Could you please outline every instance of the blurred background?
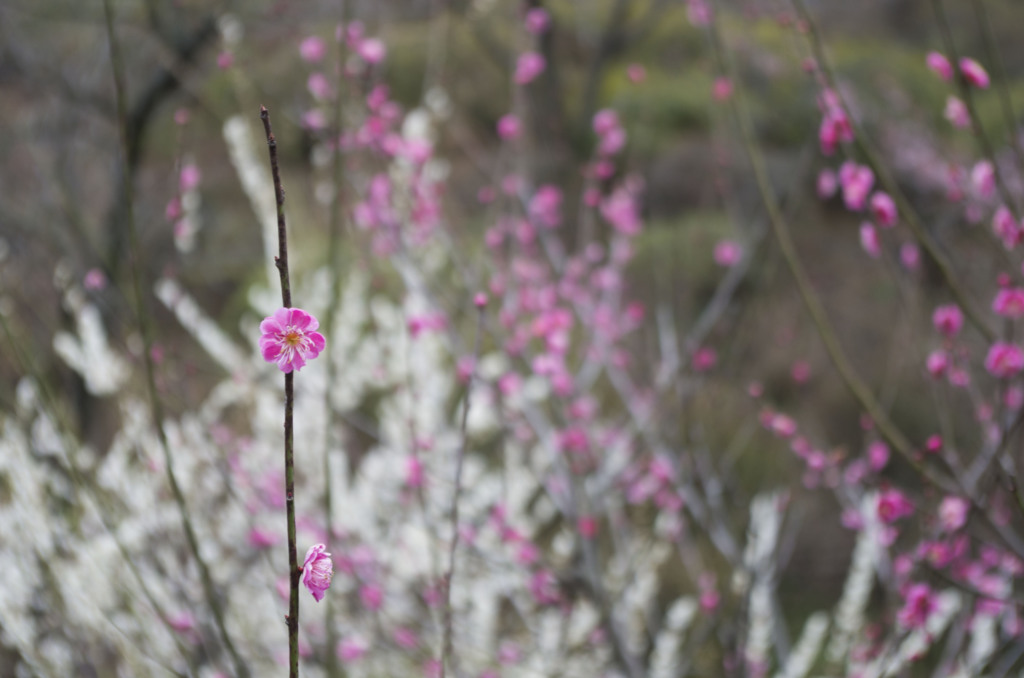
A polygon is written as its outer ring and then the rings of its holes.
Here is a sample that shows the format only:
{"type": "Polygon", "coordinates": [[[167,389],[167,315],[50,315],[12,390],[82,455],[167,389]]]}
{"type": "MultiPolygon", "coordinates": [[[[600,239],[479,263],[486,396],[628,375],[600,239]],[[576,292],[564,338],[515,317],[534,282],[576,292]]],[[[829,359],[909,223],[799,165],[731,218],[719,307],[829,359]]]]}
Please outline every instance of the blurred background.
{"type": "MultiPolygon", "coordinates": [[[[618,174],[642,180],[640,207],[644,223],[625,281],[626,295],[650,309],[644,327],[630,339],[634,363],[657,362],[657,313],[666,313],[681,335],[701,329],[687,353],[710,347],[715,359],[696,396],[657,405],[661,412],[677,411],[680,440],[698,432],[708,448],[729,456],[736,498],[779,485],[806,495],[780,588],[794,619],[836,596],[847,571],[854,536],[838,528],[839,505],[828,495],[800,487],[801,466],[781,443],[758,431],[758,405],[747,396],[751,382],[840,458],[860,453],[866,442],[859,407],[837,379],[778,252],[720,78],[721,68],[706,31],[693,25],[685,2],[673,0],[429,0],[267,1],[119,0],[113,3],[127,81],[127,161],[140,237],[139,256],[159,354],[161,394],[171,418],[208,396],[226,372],[151,292],[157,277],[174,278],[226,335],[241,343],[251,292],[267,270],[261,231],[224,141],[224,123],[240,114],[256,126],[260,103],[270,108],[281,154],[295,271],[322,265],[329,237],[331,194],[322,134],[332,107],[320,105],[301,46],[312,36],[333,46],[336,28],[345,16],[385,43],[387,56],[372,73],[405,112],[426,105],[445,119],[437,129],[435,156],[444,162],[443,219],[457,249],[472,262],[492,217],[480,195],[500,185],[500,167],[514,168],[536,185],[555,183],[577,205],[594,150],[593,114],[615,109],[629,138],[618,174]],[[525,6],[546,8],[553,21],[536,45],[548,66],[529,88],[513,83],[517,56],[529,45],[521,26],[525,6]],[[496,130],[500,117],[518,110],[525,131],[514,160],[496,130]],[[724,241],[736,242],[748,256],[731,268],[715,262],[715,247],[724,241]],[[732,277],[723,303],[714,302],[726,276],[732,277]],[[707,308],[715,308],[712,325],[700,325],[707,308]],[[183,206],[182,193],[198,193],[183,206]]],[[[109,48],[101,3],[54,0],[5,0],[0,6],[0,297],[9,332],[29,352],[38,377],[52,385],[77,439],[96,450],[107,450],[124,424],[124,412],[62,357],[53,338],[77,323],[65,297],[69,285],[83,284],[100,311],[112,347],[137,367],[141,361],[131,304],[126,214],[109,48]]],[[[950,295],[927,257],[909,269],[899,255],[910,234],[888,232],[881,258],[866,257],[860,243],[861,216],[845,210],[840,196],[820,198],[815,187],[820,170],[840,164],[819,152],[820,87],[805,66],[811,54],[789,2],[729,0],[718,7],[724,51],[735,64],[772,177],[812,280],[855,366],[916,445],[941,430],[962,448],[976,444],[973,407],[967,396],[936,397],[922,365],[934,343],[930,313],[950,295]]],[[[847,103],[972,294],[981,299],[1010,264],[970,196],[950,201],[950,178],[969,172],[977,153],[972,136],[952,127],[942,114],[951,89],[925,67],[924,53],[943,48],[942,28],[927,0],[862,0],[855,3],[807,2],[847,103]]],[[[1014,0],[986,0],[987,26],[968,3],[945,3],[957,51],[983,59],[998,51],[998,73],[1018,111],[1024,103],[1024,9],[1014,0]]],[[[367,271],[371,292],[395,286],[393,276],[356,235],[341,248],[344,269],[367,271]]],[[[976,96],[977,119],[1000,148],[1017,133],[993,88],[976,96]]],[[[0,409],[14,412],[24,366],[7,347],[0,354],[0,409]]],[[[895,482],[916,482],[911,469],[897,461],[887,472],[895,482]]],[[[558,235],[569,249],[583,237],[573,219],[558,235]]],[[[1017,196],[1022,182],[1009,160],[998,157],[1017,196]]],[[[366,185],[349,178],[347,193],[357,200],[366,185]]]]}

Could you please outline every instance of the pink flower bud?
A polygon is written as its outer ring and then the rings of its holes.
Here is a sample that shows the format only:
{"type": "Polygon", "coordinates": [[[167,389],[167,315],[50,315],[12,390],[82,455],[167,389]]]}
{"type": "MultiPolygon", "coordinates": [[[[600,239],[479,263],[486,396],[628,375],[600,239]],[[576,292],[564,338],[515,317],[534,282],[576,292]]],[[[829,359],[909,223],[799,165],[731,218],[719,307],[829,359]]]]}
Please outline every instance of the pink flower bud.
{"type": "Polygon", "coordinates": [[[879,258],[881,251],[881,244],[875,227],[869,222],[864,222],[860,227],[860,238],[861,246],[870,257],[875,258],[879,258]]]}
{"type": "Polygon", "coordinates": [[[330,586],[333,573],[333,564],[330,553],[325,552],[326,548],[325,544],[317,544],[308,549],[303,565],[303,576],[302,581],[317,602],[322,600],[326,591],[330,586]]]}
{"type": "Polygon", "coordinates": [[[947,99],[944,116],[954,127],[962,129],[970,126],[970,116],[967,108],[963,101],[958,98],[950,95],[947,99]]]}
{"type": "Polygon", "coordinates": [[[932,320],[934,326],[940,333],[948,337],[955,336],[961,329],[964,321],[964,317],[962,312],[956,304],[938,306],[933,313],[932,320]]]}
{"type": "Polygon", "coordinates": [[[521,85],[525,85],[533,81],[539,74],[543,72],[546,66],[546,61],[541,54],[534,52],[526,52],[519,56],[514,76],[515,83],[521,85]]]}
{"type": "Polygon", "coordinates": [[[941,78],[946,81],[952,80],[953,72],[953,67],[947,58],[940,53],[934,51],[927,53],[926,60],[927,67],[937,74],[941,78]]]}
{"type": "Polygon", "coordinates": [[[980,63],[970,58],[965,57],[960,59],[959,64],[961,73],[969,84],[980,89],[985,89],[989,87],[990,81],[987,73],[980,63]]]}
{"type": "Polygon", "coordinates": [[[520,134],[520,123],[518,117],[510,113],[501,117],[497,124],[497,131],[501,139],[506,140],[512,140],[518,138],[520,134]]]}
{"type": "Polygon", "coordinates": [[[892,198],[885,192],[878,191],[872,195],[870,203],[870,209],[876,220],[879,225],[885,228],[889,228],[893,226],[897,223],[897,208],[892,198]]]}
{"type": "Polygon", "coordinates": [[[742,249],[740,245],[734,241],[730,240],[724,240],[717,243],[714,249],[714,260],[719,266],[730,267],[738,263],[742,257],[742,249]]]}
{"type": "Polygon", "coordinates": [[[550,26],[550,16],[547,11],[542,8],[534,8],[527,11],[524,22],[526,31],[532,35],[536,36],[545,32],[550,26]]]}

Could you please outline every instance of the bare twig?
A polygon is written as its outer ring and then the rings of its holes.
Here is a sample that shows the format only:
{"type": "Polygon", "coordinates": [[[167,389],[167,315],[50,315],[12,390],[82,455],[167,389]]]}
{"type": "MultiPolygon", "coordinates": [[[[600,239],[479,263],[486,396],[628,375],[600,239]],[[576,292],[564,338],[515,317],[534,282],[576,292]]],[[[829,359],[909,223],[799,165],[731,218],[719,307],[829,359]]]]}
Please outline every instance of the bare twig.
{"type": "MultiPolygon", "coordinates": [[[[289,600],[289,613],[286,618],[289,638],[289,678],[298,678],[299,587],[301,571],[298,562],[296,539],[296,522],[294,498],[294,451],[293,428],[294,388],[294,371],[285,373],[285,419],[284,424],[285,446],[285,489],[287,521],[290,595],[289,600]]],[[[275,262],[279,272],[282,291],[282,304],[286,309],[292,306],[287,253],[287,233],[284,209],[285,194],[280,177],[276,140],[272,131],[269,113],[265,106],[261,106],[260,111],[268,146],[275,193],[277,211],[279,252],[275,262]]]]}
{"type": "Polygon", "coordinates": [[[451,510],[451,537],[447,570],[444,576],[444,598],[440,678],[445,678],[448,665],[452,665],[454,674],[453,632],[451,590],[455,569],[456,552],[459,540],[459,503],[465,454],[468,443],[467,425],[471,402],[471,396],[475,370],[475,364],[479,356],[484,314],[484,304],[477,304],[478,314],[473,356],[473,369],[470,373],[466,383],[466,391],[460,427],[461,441],[457,452],[451,510]]]}
{"type": "Polygon", "coordinates": [[[123,64],[113,22],[111,0],[104,0],[104,11],[114,79],[120,143],[119,149],[121,164],[122,193],[127,220],[129,245],[129,264],[133,285],[136,318],[143,341],[143,357],[151,415],[163,454],[168,481],[178,509],[190,550],[198,568],[204,592],[222,641],[234,664],[237,676],[243,678],[249,676],[249,670],[238,653],[227,631],[223,610],[209,569],[200,552],[198,540],[187,509],[185,498],[173,469],[173,459],[164,427],[163,407],[156,388],[155,371],[151,352],[152,342],[152,330],[146,310],[140,275],[138,235],[134,219],[132,178],[129,161],[129,124],[126,109],[123,64]]]}

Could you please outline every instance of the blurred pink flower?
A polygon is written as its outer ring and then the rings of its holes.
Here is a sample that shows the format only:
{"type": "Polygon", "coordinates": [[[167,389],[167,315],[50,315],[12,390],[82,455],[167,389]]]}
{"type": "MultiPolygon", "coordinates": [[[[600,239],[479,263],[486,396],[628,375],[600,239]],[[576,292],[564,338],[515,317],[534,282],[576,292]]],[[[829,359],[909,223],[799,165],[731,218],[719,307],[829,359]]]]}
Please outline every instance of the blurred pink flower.
{"type": "Polygon", "coordinates": [[[840,168],[838,175],[843,194],[843,198],[847,208],[853,211],[858,211],[862,209],[875,180],[874,173],[869,167],[846,160],[840,168]]]}
{"type": "Polygon", "coordinates": [[[386,47],[381,40],[375,38],[371,38],[362,41],[357,50],[360,57],[366,62],[370,64],[376,64],[382,62],[386,55],[386,47]]]}
{"type": "Polygon", "coordinates": [[[259,345],[263,358],[268,362],[275,362],[281,371],[288,373],[302,368],[307,361],[317,357],[325,346],[325,339],[317,330],[320,324],[312,315],[298,308],[280,308],[271,316],[264,319],[260,326],[261,334],[259,345]]]}
{"type": "Polygon", "coordinates": [[[330,553],[325,552],[326,548],[325,544],[316,544],[308,550],[304,561],[302,582],[310,592],[317,602],[322,600],[326,591],[330,586],[333,573],[333,564],[330,553]]]}
{"type": "Polygon", "coordinates": [[[217,61],[218,68],[225,70],[231,67],[234,62],[234,55],[228,51],[223,51],[218,54],[217,61]]]}
{"type": "Polygon", "coordinates": [[[1004,247],[1008,250],[1012,249],[1021,242],[1024,233],[1014,218],[1012,212],[1008,209],[1006,205],[1001,205],[994,213],[992,223],[994,233],[1002,240],[1004,247]]]}
{"type": "Polygon", "coordinates": [[[510,113],[501,117],[497,124],[497,130],[501,139],[506,140],[510,140],[518,138],[520,134],[520,121],[516,115],[510,113]]]}
{"type": "Polygon", "coordinates": [[[950,363],[949,357],[945,351],[940,350],[936,350],[929,354],[926,360],[926,369],[933,378],[938,378],[944,375],[948,370],[950,363]]]}
{"type": "Polygon", "coordinates": [[[995,190],[995,172],[992,163],[986,160],[982,160],[975,164],[971,172],[971,181],[974,188],[981,197],[991,197],[995,190]]]}
{"type": "Polygon", "coordinates": [[[913,513],[914,507],[911,501],[901,492],[895,489],[889,489],[880,493],[877,502],[877,514],[880,520],[885,523],[892,523],[899,519],[907,516],[913,513]]]}
{"type": "Polygon", "coordinates": [[[886,192],[878,191],[872,195],[870,202],[870,209],[876,220],[879,225],[886,228],[894,226],[897,222],[897,209],[894,201],[886,192]]]}
{"type": "Polygon", "coordinates": [[[985,368],[994,376],[998,378],[1006,378],[1014,376],[1024,368],[1024,352],[1019,346],[1004,342],[997,342],[992,345],[985,359],[985,368]]]}
{"type": "Polygon", "coordinates": [[[83,282],[84,286],[87,290],[91,290],[95,291],[104,289],[107,283],[106,275],[98,268],[93,268],[86,273],[83,282]]]}
{"type": "Polygon", "coordinates": [[[514,79],[515,83],[522,85],[526,85],[535,79],[546,68],[546,60],[541,54],[534,52],[525,52],[519,56],[515,72],[514,79]]]}
{"type": "Polygon", "coordinates": [[[953,77],[953,68],[950,62],[943,54],[934,51],[927,53],[926,60],[927,67],[937,74],[941,78],[947,82],[953,77]]]}
{"type": "Polygon", "coordinates": [[[817,193],[820,199],[825,199],[830,198],[835,194],[838,187],[838,180],[836,174],[833,170],[825,168],[819,174],[817,180],[817,193]]]}
{"type": "Polygon", "coordinates": [[[948,532],[953,532],[961,528],[966,522],[970,506],[968,501],[963,498],[955,496],[947,496],[941,502],[938,510],[939,522],[943,529],[948,532]]]}
{"type": "Polygon", "coordinates": [[[742,249],[740,245],[734,241],[730,240],[722,240],[716,244],[713,254],[714,259],[717,264],[724,267],[731,267],[740,261],[742,257],[742,249]]]}
{"type": "Polygon", "coordinates": [[[200,182],[201,174],[199,168],[195,165],[190,163],[183,166],[180,172],[179,179],[179,184],[181,192],[187,192],[196,188],[200,182]]]}
{"type": "Polygon", "coordinates": [[[989,77],[985,69],[976,60],[965,57],[959,60],[960,70],[966,81],[971,85],[980,89],[985,89],[989,87],[990,82],[989,77]]]}
{"type": "Polygon", "coordinates": [[[947,99],[944,115],[947,120],[955,127],[960,128],[967,128],[970,124],[970,116],[967,108],[963,101],[958,98],[950,95],[947,99]]]}
{"type": "Polygon", "coordinates": [[[1015,319],[1024,316],[1024,288],[1006,288],[999,290],[993,302],[992,307],[993,311],[1002,316],[1015,319]]]}
{"type": "Polygon", "coordinates": [[[717,77],[713,83],[712,94],[714,100],[720,102],[728,100],[732,95],[733,89],[733,85],[730,79],[726,77],[717,77]]]}
{"type": "Polygon", "coordinates": [[[877,231],[871,222],[864,222],[860,227],[860,239],[861,245],[867,254],[873,258],[879,258],[881,251],[881,245],[877,231]]]}
{"type": "Polygon", "coordinates": [[[550,16],[547,11],[542,8],[534,8],[527,11],[524,22],[527,32],[534,36],[539,35],[546,31],[550,26],[550,16]]]}
{"type": "Polygon", "coordinates": [[[911,271],[916,269],[920,262],[920,251],[916,244],[912,242],[905,242],[900,249],[900,258],[903,265],[906,269],[911,271]]]}
{"type": "Polygon", "coordinates": [[[303,60],[312,63],[318,62],[323,59],[326,53],[326,44],[322,39],[316,36],[310,36],[303,40],[299,47],[300,55],[303,60]]]}
{"type": "Polygon", "coordinates": [[[904,593],[904,605],[898,614],[898,621],[904,628],[912,629],[924,627],[933,612],[935,612],[937,605],[933,592],[927,584],[918,583],[909,586],[904,593]]]}
{"type": "Polygon", "coordinates": [[[645,80],[647,75],[646,70],[643,65],[634,63],[629,65],[627,69],[627,76],[630,81],[635,84],[639,84],[645,80]]]}
{"type": "Polygon", "coordinates": [[[964,317],[962,312],[956,304],[950,304],[937,307],[934,312],[932,318],[933,326],[942,334],[948,337],[955,336],[961,329],[964,321],[964,317]]]}

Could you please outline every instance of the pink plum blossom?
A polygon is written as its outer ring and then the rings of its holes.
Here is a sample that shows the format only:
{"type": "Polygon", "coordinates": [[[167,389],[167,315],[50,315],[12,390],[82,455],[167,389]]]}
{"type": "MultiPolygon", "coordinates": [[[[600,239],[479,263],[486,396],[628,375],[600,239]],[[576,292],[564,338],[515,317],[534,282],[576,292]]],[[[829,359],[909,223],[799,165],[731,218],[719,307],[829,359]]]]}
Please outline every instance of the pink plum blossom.
{"type": "Polygon", "coordinates": [[[338,658],[345,662],[352,663],[356,662],[362,658],[368,650],[367,644],[361,638],[346,638],[339,643],[337,647],[337,654],[338,658]]]}
{"type": "Polygon", "coordinates": [[[858,164],[852,161],[846,161],[841,167],[839,173],[839,182],[842,189],[844,201],[847,208],[853,211],[858,211],[862,209],[874,183],[874,173],[869,167],[858,164]]]}
{"type": "Polygon", "coordinates": [[[303,572],[302,582],[318,603],[322,600],[326,591],[330,586],[333,573],[333,564],[330,553],[326,553],[326,546],[322,544],[316,544],[307,551],[302,568],[303,572]]]}
{"type": "Polygon", "coordinates": [[[705,0],[687,0],[687,12],[688,18],[692,25],[696,27],[705,27],[711,24],[712,16],[712,10],[705,0]]]}
{"type": "Polygon", "coordinates": [[[939,378],[945,374],[949,368],[950,364],[950,359],[947,353],[942,350],[936,350],[929,354],[926,360],[926,368],[930,375],[935,378],[939,378]]]}
{"type": "Polygon", "coordinates": [[[871,222],[863,222],[860,228],[860,239],[861,245],[867,254],[873,258],[878,258],[881,253],[881,245],[877,231],[871,222]]]}
{"type": "Polygon", "coordinates": [[[321,61],[326,54],[326,44],[322,39],[316,36],[310,36],[303,40],[299,48],[301,58],[310,63],[315,63],[321,61]]]}
{"type": "Polygon", "coordinates": [[[104,273],[99,268],[93,268],[86,273],[83,280],[83,284],[86,290],[96,291],[104,289],[107,283],[107,279],[104,273]]]}
{"type": "Polygon", "coordinates": [[[510,113],[501,117],[497,124],[497,131],[500,137],[504,140],[512,140],[518,138],[520,134],[520,122],[518,117],[510,113]]]}
{"type": "Polygon", "coordinates": [[[960,59],[959,64],[961,73],[967,82],[974,87],[981,89],[985,89],[989,87],[990,82],[989,77],[985,69],[976,60],[965,57],[960,59]]]}
{"type": "Polygon", "coordinates": [[[287,373],[301,369],[307,361],[317,357],[325,346],[325,339],[317,330],[319,326],[317,319],[307,312],[297,308],[280,308],[271,316],[264,319],[260,326],[261,334],[259,345],[263,358],[268,362],[275,362],[281,371],[287,373]]]}
{"type": "Polygon", "coordinates": [[[182,192],[187,192],[196,189],[200,182],[201,174],[199,169],[195,164],[189,163],[183,166],[180,172],[179,179],[179,187],[182,192]]]}
{"type": "Polygon", "coordinates": [[[515,83],[521,85],[526,85],[535,79],[546,68],[546,60],[541,54],[534,52],[525,52],[519,56],[514,76],[515,83]]]}
{"type": "Polygon", "coordinates": [[[888,463],[890,456],[890,450],[886,443],[879,441],[873,441],[868,448],[868,459],[871,469],[876,472],[882,470],[888,463]]]}
{"type": "Polygon", "coordinates": [[[926,584],[916,583],[908,587],[904,593],[904,605],[897,615],[898,621],[904,628],[913,629],[924,627],[930,616],[937,610],[937,603],[930,587],[926,584]]]}
{"type": "Polygon", "coordinates": [[[991,347],[985,359],[985,368],[994,376],[998,378],[1006,378],[1014,376],[1024,368],[1024,351],[1017,345],[1004,342],[996,342],[991,347]]]}
{"type": "Polygon", "coordinates": [[[732,81],[726,77],[717,77],[713,84],[712,95],[714,100],[721,102],[726,101],[732,96],[733,88],[732,81]]]}
{"type": "Polygon", "coordinates": [[[933,313],[932,320],[934,327],[942,334],[948,337],[952,337],[959,333],[963,325],[964,319],[963,313],[957,305],[952,304],[937,307],[933,313]]]}
{"type": "Polygon", "coordinates": [[[892,523],[913,513],[914,507],[911,501],[901,492],[895,489],[889,489],[880,493],[877,502],[877,513],[880,520],[885,523],[892,523]]]}
{"type": "Polygon", "coordinates": [[[971,175],[971,181],[974,188],[978,195],[984,198],[991,197],[995,190],[995,176],[993,164],[986,160],[981,160],[972,168],[971,175]]]}
{"type": "Polygon", "coordinates": [[[941,78],[946,81],[952,80],[953,72],[953,68],[950,62],[943,54],[934,51],[928,53],[926,57],[926,63],[928,68],[934,72],[941,78]]]}
{"type": "Polygon", "coordinates": [[[550,16],[547,11],[542,8],[533,8],[526,12],[524,23],[526,31],[532,35],[539,35],[545,32],[550,26],[550,16]]]}
{"type": "Polygon", "coordinates": [[[875,219],[880,226],[887,228],[894,226],[897,222],[897,209],[894,201],[886,192],[878,191],[872,195],[870,202],[870,209],[875,219]]]}
{"type": "Polygon", "coordinates": [[[1004,247],[1008,250],[1012,249],[1024,239],[1024,232],[1017,223],[1012,213],[1006,205],[1000,205],[996,210],[992,218],[993,233],[1002,240],[1004,247]]]}
{"type": "Polygon", "coordinates": [[[738,263],[742,257],[742,249],[740,245],[734,241],[730,240],[722,240],[715,245],[713,256],[715,261],[719,266],[730,267],[738,263]]]}
{"type": "Polygon", "coordinates": [[[307,88],[313,97],[319,101],[323,101],[329,99],[332,94],[332,87],[326,76],[320,72],[314,72],[307,78],[307,88]]]}
{"type": "Polygon", "coordinates": [[[939,522],[943,529],[948,532],[954,532],[965,525],[970,505],[966,499],[955,496],[947,496],[942,501],[939,506],[938,512],[939,522]]]}
{"type": "Polygon", "coordinates": [[[382,62],[386,55],[386,48],[384,44],[381,40],[375,38],[371,38],[362,41],[359,45],[357,51],[360,57],[368,64],[376,64],[382,62]]]}
{"type": "Polygon", "coordinates": [[[1004,317],[1016,319],[1024,316],[1024,288],[1005,288],[998,291],[992,305],[993,311],[1004,317]]]}
{"type": "Polygon", "coordinates": [[[912,242],[905,242],[900,249],[900,260],[906,270],[911,271],[916,270],[920,262],[920,251],[917,245],[912,242]]]}
{"type": "Polygon", "coordinates": [[[818,174],[816,185],[818,197],[824,200],[834,196],[838,187],[838,180],[836,174],[833,170],[825,168],[818,174]]]}
{"type": "Polygon", "coordinates": [[[944,116],[955,128],[967,128],[970,124],[970,114],[964,102],[955,96],[948,96],[944,112],[944,116]]]}

